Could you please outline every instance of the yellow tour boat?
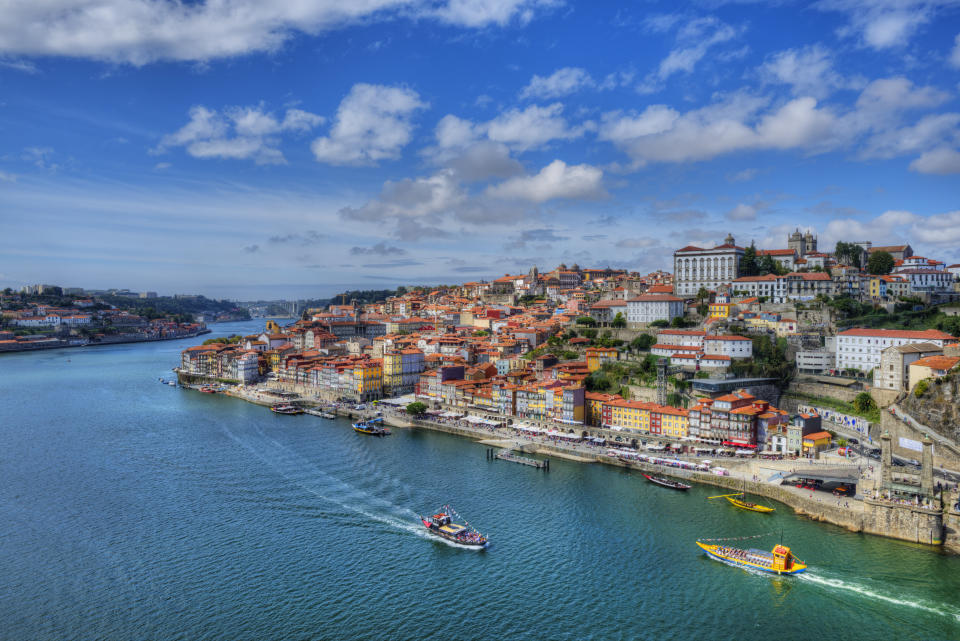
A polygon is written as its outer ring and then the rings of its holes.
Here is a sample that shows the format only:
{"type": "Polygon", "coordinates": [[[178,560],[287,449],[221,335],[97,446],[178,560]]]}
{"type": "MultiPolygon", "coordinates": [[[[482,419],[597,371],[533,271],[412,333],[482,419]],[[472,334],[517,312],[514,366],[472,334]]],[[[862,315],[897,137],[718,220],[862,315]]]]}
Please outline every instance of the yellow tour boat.
{"type": "Polygon", "coordinates": [[[734,493],[736,494],[722,495],[708,497],[709,499],[722,498],[726,498],[730,503],[739,508],[762,513],[770,513],[775,511],[775,508],[770,507],[746,501],[739,497],[744,497],[743,493],[734,493]]]}
{"type": "Polygon", "coordinates": [[[804,572],[807,568],[806,564],[794,557],[789,547],[777,544],[770,553],[754,549],[745,550],[728,546],[705,543],[697,540],[697,544],[710,558],[732,565],[777,574],[798,574],[804,572]]]}

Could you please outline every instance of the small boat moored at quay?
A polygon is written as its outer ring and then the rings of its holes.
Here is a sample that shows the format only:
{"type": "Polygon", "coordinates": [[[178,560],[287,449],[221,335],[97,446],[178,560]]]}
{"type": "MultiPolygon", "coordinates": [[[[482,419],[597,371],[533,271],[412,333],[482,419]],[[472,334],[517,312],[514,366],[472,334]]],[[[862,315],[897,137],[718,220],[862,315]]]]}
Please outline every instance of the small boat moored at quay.
{"type": "Polygon", "coordinates": [[[692,486],[681,482],[647,474],[645,473],[641,473],[646,479],[652,483],[665,487],[676,490],[684,491],[689,490],[692,486]]]}
{"type": "Polygon", "coordinates": [[[743,500],[744,495],[742,492],[733,494],[713,496],[707,498],[709,499],[724,498],[733,505],[739,508],[760,513],[771,513],[775,511],[775,508],[774,508],[743,500]]]}
{"type": "Polygon", "coordinates": [[[420,520],[430,533],[434,535],[460,545],[476,548],[486,548],[489,542],[487,538],[481,534],[464,521],[464,524],[453,523],[451,515],[456,513],[448,506],[443,506],[438,512],[429,517],[419,516],[420,520]]]}
{"type": "Polygon", "coordinates": [[[297,406],[287,403],[270,406],[271,411],[275,413],[289,415],[296,415],[303,414],[304,410],[297,406]]]}
{"type": "Polygon", "coordinates": [[[711,558],[734,566],[766,572],[780,575],[785,574],[789,575],[802,573],[807,569],[807,565],[793,555],[789,547],[779,544],[770,552],[753,549],[746,550],[729,546],[708,543],[698,540],[697,545],[711,558]]]}
{"type": "Polygon", "coordinates": [[[353,429],[360,433],[377,436],[383,436],[388,435],[391,433],[389,429],[383,425],[383,419],[381,418],[369,419],[371,420],[362,421],[362,420],[352,424],[353,429]]]}

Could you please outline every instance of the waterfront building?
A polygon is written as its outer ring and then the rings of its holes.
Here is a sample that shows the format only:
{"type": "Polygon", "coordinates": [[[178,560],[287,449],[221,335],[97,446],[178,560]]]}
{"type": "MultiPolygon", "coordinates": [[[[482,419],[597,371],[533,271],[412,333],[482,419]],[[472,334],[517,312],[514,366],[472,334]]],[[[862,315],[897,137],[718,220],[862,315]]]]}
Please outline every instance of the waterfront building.
{"type": "Polygon", "coordinates": [[[728,235],[722,244],[712,248],[703,248],[691,245],[674,251],[674,293],[685,298],[696,296],[701,288],[715,291],[722,286],[729,285],[737,278],[744,249],[736,245],[732,235],[728,235]]]}
{"type": "Polygon", "coordinates": [[[869,372],[880,365],[882,352],[887,347],[928,342],[942,348],[945,343],[953,341],[954,337],[939,330],[902,330],[855,328],[838,333],[836,339],[836,367],[843,369],[855,369],[865,372],[869,372]]]}

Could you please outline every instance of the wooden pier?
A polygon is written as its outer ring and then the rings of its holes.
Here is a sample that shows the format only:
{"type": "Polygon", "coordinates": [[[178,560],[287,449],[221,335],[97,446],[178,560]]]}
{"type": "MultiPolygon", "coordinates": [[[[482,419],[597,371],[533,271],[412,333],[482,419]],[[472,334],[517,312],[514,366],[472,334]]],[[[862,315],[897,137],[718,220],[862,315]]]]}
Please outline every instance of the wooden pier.
{"type": "Polygon", "coordinates": [[[538,460],[526,457],[519,456],[510,451],[504,450],[498,451],[493,448],[487,448],[486,455],[487,460],[502,460],[516,463],[548,471],[550,463],[549,459],[543,460],[538,460]]]}

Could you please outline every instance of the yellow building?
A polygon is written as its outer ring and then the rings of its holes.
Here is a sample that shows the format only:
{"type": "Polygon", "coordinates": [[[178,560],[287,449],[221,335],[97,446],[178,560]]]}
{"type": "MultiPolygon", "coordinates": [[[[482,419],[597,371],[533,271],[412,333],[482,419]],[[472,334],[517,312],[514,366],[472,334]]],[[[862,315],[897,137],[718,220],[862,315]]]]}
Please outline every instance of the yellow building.
{"type": "Polygon", "coordinates": [[[383,372],[382,362],[381,358],[357,363],[353,366],[354,382],[354,390],[359,400],[367,400],[381,397],[382,392],[383,372]]]}
{"type": "Polygon", "coordinates": [[[402,385],[402,353],[398,350],[384,350],[382,361],[383,380],[382,382],[383,386],[389,389],[398,388],[402,385]]]}
{"type": "Polygon", "coordinates": [[[823,431],[809,434],[802,437],[802,446],[804,453],[811,451],[820,451],[827,448],[829,446],[832,436],[829,432],[823,431]]]}
{"type": "Polygon", "coordinates": [[[710,303],[708,315],[711,318],[729,318],[731,315],[731,309],[735,306],[730,303],[710,303]]]}
{"type": "Polygon", "coordinates": [[[599,370],[605,363],[618,361],[618,351],[614,348],[608,348],[592,347],[586,349],[586,360],[589,373],[599,370]]]}
{"type": "Polygon", "coordinates": [[[281,333],[281,329],[279,325],[273,320],[267,320],[265,327],[265,332],[269,334],[277,334],[281,333]]]}
{"type": "Polygon", "coordinates": [[[689,429],[689,412],[684,409],[637,401],[615,400],[606,404],[610,409],[610,424],[624,429],[637,431],[646,434],[661,435],[679,439],[688,435],[689,429]]]}

